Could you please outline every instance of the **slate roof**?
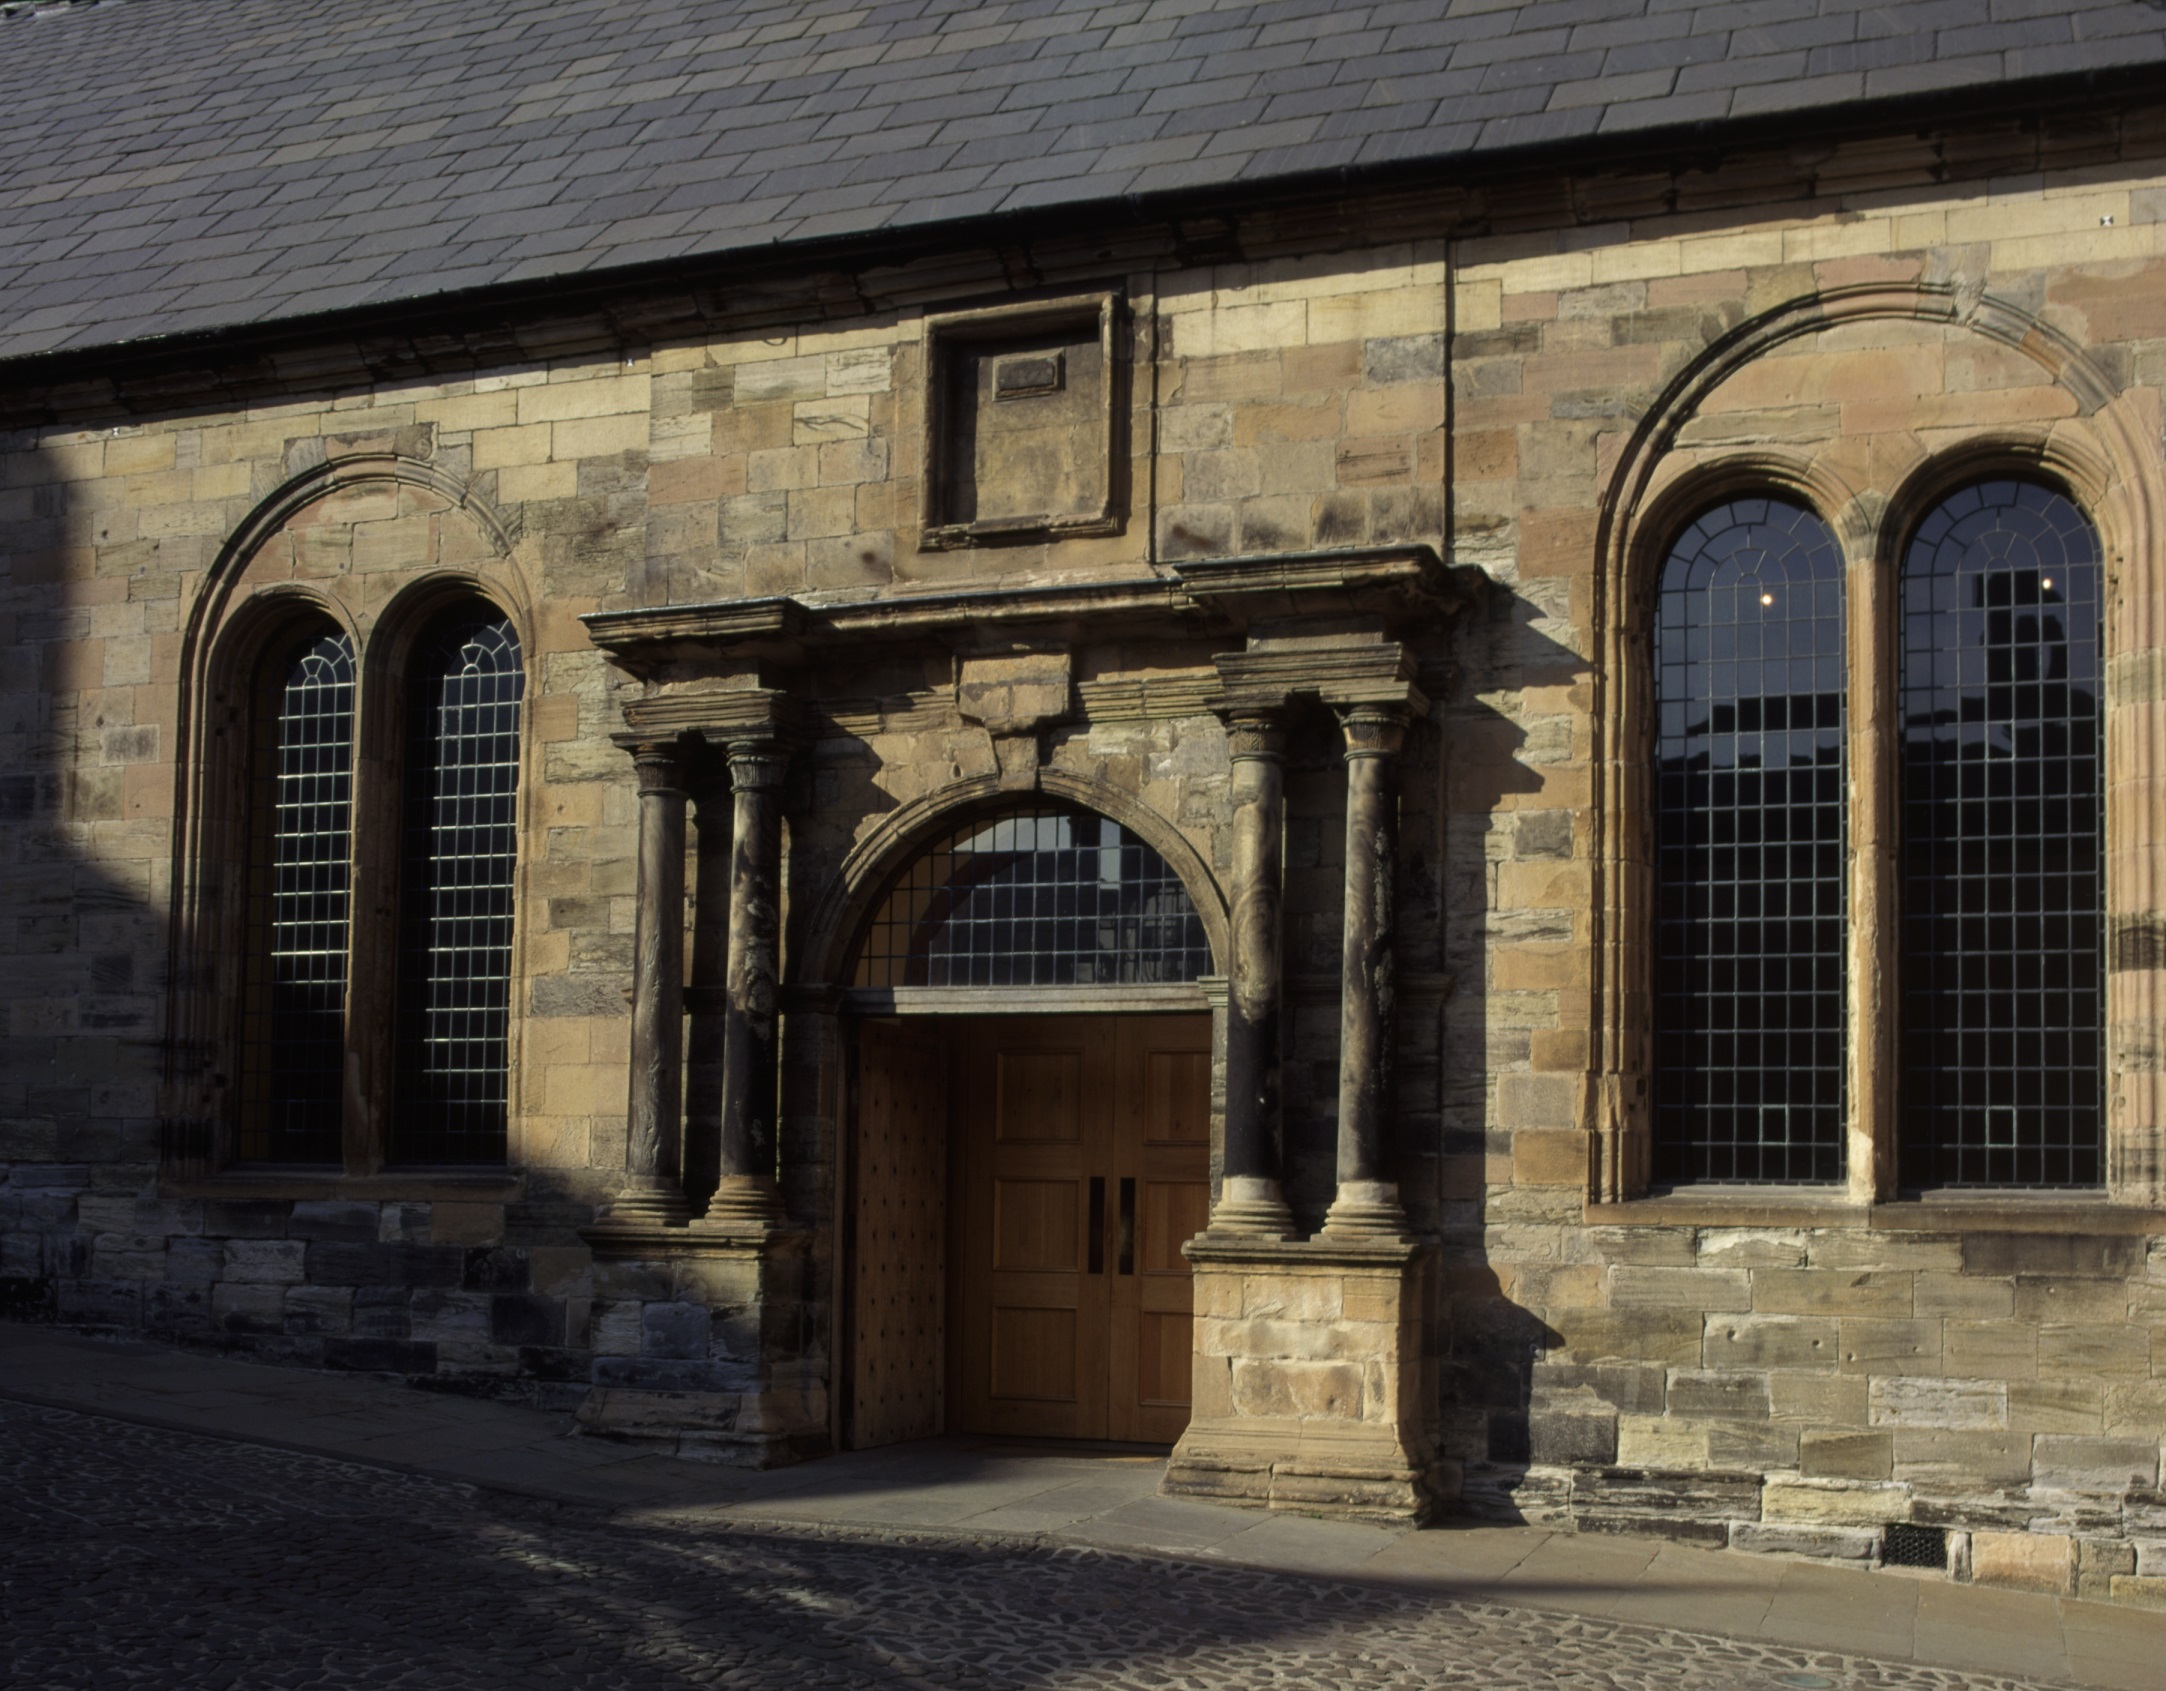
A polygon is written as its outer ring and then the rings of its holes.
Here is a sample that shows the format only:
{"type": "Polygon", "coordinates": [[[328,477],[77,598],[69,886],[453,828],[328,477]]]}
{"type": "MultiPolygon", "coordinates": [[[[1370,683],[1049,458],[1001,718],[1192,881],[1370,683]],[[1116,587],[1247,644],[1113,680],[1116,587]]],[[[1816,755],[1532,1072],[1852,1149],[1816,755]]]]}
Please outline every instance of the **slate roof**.
{"type": "Polygon", "coordinates": [[[2166,64],[2166,0],[947,0],[125,0],[40,6],[0,6],[0,360],[803,241],[1342,169],[1454,159],[2044,78],[2166,64]]]}

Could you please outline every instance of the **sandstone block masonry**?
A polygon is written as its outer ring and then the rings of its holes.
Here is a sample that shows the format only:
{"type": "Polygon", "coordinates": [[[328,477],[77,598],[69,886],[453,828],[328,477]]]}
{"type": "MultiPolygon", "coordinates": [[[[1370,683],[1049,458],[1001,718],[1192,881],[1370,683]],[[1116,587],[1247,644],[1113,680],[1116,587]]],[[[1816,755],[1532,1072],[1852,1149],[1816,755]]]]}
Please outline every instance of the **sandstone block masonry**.
{"type": "MultiPolygon", "coordinates": [[[[1961,1577],[2141,1602],[2166,1600],[2166,1211],[2161,1208],[2156,778],[2166,251],[2166,132],[2138,116],[2107,133],[2024,131],[1772,152],[1687,171],[1351,201],[1323,217],[1136,232],[1006,254],[807,279],[743,309],[669,299],[427,368],[340,346],[173,400],[113,381],[7,398],[0,466],[0,1282],[8,1311],[288,1360],[580,1402],[621,1433],[679,1389],[700,1403],[643,1428],[725,1460],[808,1456],[847,1436],[839,1263],[848,1228],[850,910],[940,815],[1048,795],[1130,816],[1223,904],[1236,853],[1220,658],[1243,637],[1173,587],[1199,564],[1401,551],[1490,582],[1478,614],[1398,635],[1427,715],[1411,722],[1397,763],[1395,1109],[1387,1139],[1419,1305],[1360,1315],[1328,1274],[1297,1319],[1215,1303],[1197,1327],[1198,1400],[1231,1475],[1247,1410],[1330,1443],[1334,1420],[1396,1441],[1365,1507],[1451,1506],[1856,1561],[1919,1553],[1961,1577]],[[2097,522],[2109,555],[2109,915],[2110,1181],[2102,1192],[1907,1194],[1891,1178],[1903,1125],[1888,1092],[1886,907],[1851,900],[1847,1175],[1824,1189],[1649,1189],[1645,597],[1668,538],[1704,503],[1770,487],[1815,504],[1841,539],[1855,618],[1883,616],[1895,537],[1935,494],[1988,471],[2050,476],[2097,522]],[[190,912],[203,883],[203,749],[247,721],[246,631],[303,600],[355,634],[364,712],[392,712],[410,619],[449,591],[485,595],[516,623],[526,661],[507,1161],[499,1170],[399,1168],[384,1155],[387,1104],[356,1082],[342,1167],[248,1168],[216,1153],[224,1053],[183,1035],[214,971],[190,912]],[[788,1242],[657,1261],[600,1253],[583,1232],[625,1185],[640,803],[625,714],[768,689],[788,696],[780,811],[780,1097],[767,1157],[788,1242]],[[1104,531],[921,546],[929,321],[1045,299],[1119,302],[1104,531]],[[583,615],[721,605],[761,623],[723,664],[680,653],[637,680],[595,645],[583,615]],[[1035,605],[1028,630],[975,617],[966,593],[1035,605]],[[858,617],[812,664],[790,643],[858,617]]],[[[1283,1196],[1292,1232],[1319,1230],[1338,1186],[1346,776],[1337,724],[1294,711],[1284,745],[1283,1196]]],[[[706,1132],[731,826],[719,756],[686,744],[684,1191],[696,1209],[722,1166],[706,1132]]],[[[358,1074],[391,1025],[382,995],[355,1005],[358,1074]]],[[[397,834],[389,801],[356,821],[360,856],[397,834]]]]}

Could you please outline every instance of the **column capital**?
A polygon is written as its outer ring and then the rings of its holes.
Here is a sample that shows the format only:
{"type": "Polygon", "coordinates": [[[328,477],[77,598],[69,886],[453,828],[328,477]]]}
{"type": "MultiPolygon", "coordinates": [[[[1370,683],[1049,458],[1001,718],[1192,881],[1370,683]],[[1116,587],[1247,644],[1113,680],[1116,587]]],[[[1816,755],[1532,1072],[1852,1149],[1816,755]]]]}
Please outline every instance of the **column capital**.
{"type": "Polygon", "coordinates": [[[780,788],[786,776],[792,749],[784,738],[770,735],[732,737],[724,743],[732,791],[772,791],[780,788]]]}
{"type": "Polygon", "coordinates": [[[682,792],[684,787],[684,757],[682,749],[675,739],[658,739],[646,736],[626,734],[612,737],[614,743],[631,754],[634,760],[640,792],[682,792]]]}
{"type": "Polygon", "coordinates": [[[1230,755],[1234,761],[1260,760],[1276,762],[1283,759],[1286,739],[1283,710],[1277,707],[1241,705],[1224,707],[1219,713],[1226,724],[1230,755]]]}
{"type": "Polygon", "coordinates": [[[1339,707],[1337,711],[1345,740],[1345,755],[1348,760],[1394,757],[1402,750],[1406,733],[1414,713],[1410,705],[1402,703],[1363,702],[1339,707]]]}

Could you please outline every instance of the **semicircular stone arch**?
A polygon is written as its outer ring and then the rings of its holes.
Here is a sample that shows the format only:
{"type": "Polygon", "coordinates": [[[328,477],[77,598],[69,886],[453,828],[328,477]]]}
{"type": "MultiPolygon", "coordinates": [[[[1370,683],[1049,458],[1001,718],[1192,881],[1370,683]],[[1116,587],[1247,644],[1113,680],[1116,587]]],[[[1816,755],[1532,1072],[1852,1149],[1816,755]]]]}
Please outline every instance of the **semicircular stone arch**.
{"type": "Polygon", "coordinates": [[[955,783],[888,812],[861,838],[828,885],[808,926],[801,981],[846,986],[855,982],[860,958],[881,916],[881,906],[919,863],[953,837],[1026,813],[1095,818],[1121,831],[1153,867],[1130,887],[1137,896],[1160,898],[1176,890],[1198,937],[1182,946],[1197,964],[1184,978],[1222,971],[1230,939],[1223,896],[1202,855],[1177,829],[1140,802],[1086,777],[1072,776],[1055,781],[1047,770],[1037,792],[1015,793],[988,777],[955,783]]]}

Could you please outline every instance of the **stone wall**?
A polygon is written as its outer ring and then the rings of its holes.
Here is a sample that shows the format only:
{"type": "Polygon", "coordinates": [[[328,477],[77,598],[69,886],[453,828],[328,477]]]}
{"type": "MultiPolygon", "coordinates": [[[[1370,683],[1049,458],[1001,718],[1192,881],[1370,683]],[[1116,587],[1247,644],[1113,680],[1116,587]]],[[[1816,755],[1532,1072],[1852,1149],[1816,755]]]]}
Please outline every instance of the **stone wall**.
{"type": "MultiPolygon", "coordinates": [[[[2166,1589],[2157,1441],[2166,1422],[2166,1262],[2155,1172],[2124,1156],[2117,1202],[1905,1202],[1876,1171],[1896,1124],[1861,1104],[1849,1187],[1793,1201],[1646,1195],[1630,671],[1647,560],[1696,491],[1772,478],[1823,501],[1853,555],[1854,604],[1904,503],[1966,464],[2045,463],[2090,493],[2115,574],[2114,911],[2148,934],[2152,833],[2159,385],[2166,376],[2166,172],[2134,119],[2111,139],[1894,141],[1612,179],[1378,200],[1329,224],[1262,218],[1203,238],[1146,231],[1040,254],[1023,293],[1120,291],[1134,362],[1115,423],[1126,518],[1118,533],[921,550],[917,534],[927,316],[1004,297],[1005,258],[823,281],[763,322],[609,332],[569,354],[485,353],[467,374],[365,378],[329,350],[251,398],[34,395],[69,416],[0,432],[0,1162],[0,1272],[14,1309],[284,1358],[571,1394],[624,1359],[798,1372],[805,1416],[824,1414],[842,1029],[806,1006],[787,1047],[782,1189],[813,1237],[786,1295],[595,1263],[580,1235],[623,1171],[636,797],[620,706],[640,693],[586,638],[581,613],[786,594],[825,602],[1147,576],[1194,557],[1421,541],[1496,582],[1482,617],[1416,652],[1434,711],[1404,755],[1400,877],[1401,1185],[1416,1227],[1443,1242],[1443,1296],[1424,1326],[1443,1449],[1477,1507],[1833,1556],[1878,1555],[1887,1522],[1948,1526],[1975,1577],[2137,1597],[2166,1589]],[[188,628],[214,586],[320,592],[368,638],[409,589],[449,570],[491,585],[518,618],[529,651],[512,1175],[474,1185],[357,1169],[347,1180],[160,1174],[160,1144],[198,1079],[169,1044],[173,893],[188,628]],[[250,516],[299,477],[374,454],[429,471],[414,481],[333,491],[255,532],[250,516]]],[[[826,890],[894,814],[953,793],[1024,793],[1044,770],[1125,794],[1223,873],[1228,863],[1226,734],[1210,711],[1217,637],[1192,625],[1100,638],[1083,615],[1028,642],[891,644],[797,679],[813,725],[787,789],[787,968],[795,985],[839,985],[812,952],[826,890]],[[989,703],[1011,660],[1065,664],[1053,704],[989,703]]],[[[1318,729],[1296,733],[1289,763],[1287,1164],[1294,1210],[1313,1229],[1332,1194],[1344,775],[1318,729]]],[[[2160,1120],[2151,951],[2115,975],[2116,1139],[2140,1147],[2160,1120]]],[[[1867,957],[1852,1014],[1872,1025],[1867,957]]]]}

